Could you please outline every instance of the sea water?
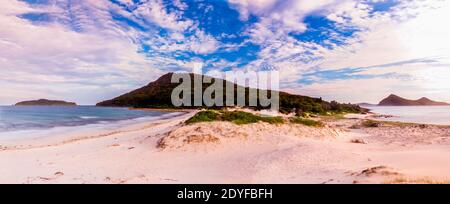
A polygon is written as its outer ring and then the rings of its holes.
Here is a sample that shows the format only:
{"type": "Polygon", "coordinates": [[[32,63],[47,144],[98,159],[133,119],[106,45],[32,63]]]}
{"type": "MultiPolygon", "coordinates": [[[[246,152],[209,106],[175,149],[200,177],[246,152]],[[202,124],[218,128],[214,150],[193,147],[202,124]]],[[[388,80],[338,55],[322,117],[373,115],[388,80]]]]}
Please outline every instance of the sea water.
{"type": "Polygon", "coordinates": [[[427,124],[446,125],[450,125],[450,106],[369,106],[365,108],[369,108],[372,112],[380,114],[393,116],[388,118],[382,118],[382,120],[402,122],[416,123],[427,124]]]}
{"type": "Polygon", "coordinates": [[[0,139],[7,137],[25,137],[44,136],[50,134],[60,134],[73,131],[79,131],[83,129],[110,129],[125,125],[146,121],[156,120],[167,117],[172,117],[182,113],[173,113],[154,111],[132,110],[125,108],[102,107],[90,106],[0,106],[0,139]]]}

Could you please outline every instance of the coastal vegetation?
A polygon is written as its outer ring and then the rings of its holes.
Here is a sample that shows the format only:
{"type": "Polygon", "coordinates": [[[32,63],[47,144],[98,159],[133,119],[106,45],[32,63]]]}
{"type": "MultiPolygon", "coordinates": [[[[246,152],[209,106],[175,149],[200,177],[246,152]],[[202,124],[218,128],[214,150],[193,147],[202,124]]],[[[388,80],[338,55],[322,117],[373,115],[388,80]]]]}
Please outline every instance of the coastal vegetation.
{"type": "Polygon", "coordinates": [[[217,111],[207,110],[208,111],[203,111],[199,112],[185,122],[188,124],[191,124],[201,122],[210,122],[218,120],[219,116],[219,114],[217,111]]]}
{"type": "Polygon", "coordinates": [[[264,116],[256,115],[252,113],[243,111],[238,111],[216,110],[205,110],[199,112],[192,117],[186,121],[186,124],[190,124],[202,122],[225,121],[231,122],[239,125],[256,123],[261,122],[272,124],[282,124],[288,122],[295,124],[300,124],[313,127],[322,127],[325,125],[319,121],[306,118],[300,117],[295,116],[288,119],[284,119],[283,117],[277,116],[276,117],[270,116],[264,116]]]}
{"type": "Polygon", "coordinates": [[[227,111],[223,110],[219,111],[213,110],[204,110],[206,111],[201,111],[186,121],[187,124],[191,124],[201,122],[224,121],[232,122],[239,125],[255,123],[260,122],[265,122],[271,124],[280,124],[284,123],[284,119],[280,117],[260,116],[250,113],[242,111],[227,111]]]}
{"type": "Polygon", "coordinates": [[[362,125],[363,127],[372,128],[380,127],[382,124],[380,122],[372,120],[366,120],[362,122],[362,125]]]}
{"type": "Polygon", "coordinates": [[[298,124],[302,124],[307,126],[318,127],[322,127],[325,125],[322,122],[309,119],[300,117],[294,117],[290,119],[290,122],[293,123],[298,124]]]}

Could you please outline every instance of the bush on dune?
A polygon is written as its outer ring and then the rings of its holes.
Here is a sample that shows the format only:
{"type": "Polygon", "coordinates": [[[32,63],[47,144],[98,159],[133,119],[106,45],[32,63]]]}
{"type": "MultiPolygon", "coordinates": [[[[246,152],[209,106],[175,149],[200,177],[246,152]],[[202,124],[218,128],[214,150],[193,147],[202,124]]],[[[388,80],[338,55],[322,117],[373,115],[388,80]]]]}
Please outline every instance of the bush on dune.
{"type": "Polygon", "coordinates": [[[240,111],[234,111],[232,112],[225,112],[221,115],[221,119],[224,121],[227,121],[232,122],[236,124],[245,124],[256,123],[260,121],[260,117],[255,115],[251,113],[240,111]]]}
{"type": "Polygon", "coordinates": [[[371,128],[381,127],[382,125],[381,123],[376,121],[370,120],[366,120],[362,122],[362,126],[364,127],[371,128]]]}
{"type": "Polygon", "coordinates": [[[187,124],[190,124],[200,122],[210,122],[215,121],[218,119],[219,113],[218,113],[215,111],[208,110],[206,111],[202,111],[198,113],[186,121],[187,124]]]}
{"type": "MultiPolygon", "coordinates": [[[[238,125],[250,124],[254,123],[263,122],[271,124],[282,124],[286,121],[281,117],[273,117],[267,116],[265,117],[242,111],[219,111],[207,110],[199,112],[191,118],[186,121],[187,124],[191,124],[201,122],[224,121],[232,122],[238,125]]],[[[291,123],[300,124],[312,127],[324,127],[323,123],[319,121],[308,119],[301,117],[294,117],[289,120],[291,123]]]]}
{"type": "Polygon", "coordinates": [[[266,122],[270,124],[282,124],[284,123],[284,119],[281,117],[261,117],[261,121],[266,122]]]}
{"type": "Polygon", "coordinates": [[[189,124],[200,122],[223,121],[232,122],[239,125],[247,124],[256,123],[260,121],[272,124],[280,124],[284,123],[283,117],[266,117],[254,115],[254,114],[242,111],[222,111],[218,112],[209,110],[205,111],[202,111],[198,113],[190,119],[185,122],[189,124]]]}
{"type": "Polygon", "coordinates": [[[308,126],[318,127],[322,127],[325,125],[322,122],[309,119],[298,117],[294,117],[290,119],[291,124],[292,123],[301,124],[308,126]]]}

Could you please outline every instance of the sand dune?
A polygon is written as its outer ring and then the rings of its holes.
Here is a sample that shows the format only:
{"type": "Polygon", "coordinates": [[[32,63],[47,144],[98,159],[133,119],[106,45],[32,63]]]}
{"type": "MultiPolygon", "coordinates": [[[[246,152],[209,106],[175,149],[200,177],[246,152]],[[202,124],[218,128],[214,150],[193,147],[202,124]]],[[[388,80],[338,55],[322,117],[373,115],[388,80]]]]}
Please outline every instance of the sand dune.
{"type": "Polygon", "coordinates": [[[326,127],[318,128],[291,124],[273,125],[262,123],[246,125],[237,125],[227,122],[200,123],[186,126],[182,122],[195,114],[191,112],[180,116],[155,122],[143,123],[100,134],[86,135],[65,139],[36,141],[21,141],[22,144],[7,144],[0,142],[3,148],[0,152],[0,183],[405,183],[434,183],[445,182],[450,175],[450,149],[448,148],[449,128],[440,126],[406,125],[384,125],[374,128],[358,126],[367,115],[351,115],[346,119],[324,119],[326,127]]]}

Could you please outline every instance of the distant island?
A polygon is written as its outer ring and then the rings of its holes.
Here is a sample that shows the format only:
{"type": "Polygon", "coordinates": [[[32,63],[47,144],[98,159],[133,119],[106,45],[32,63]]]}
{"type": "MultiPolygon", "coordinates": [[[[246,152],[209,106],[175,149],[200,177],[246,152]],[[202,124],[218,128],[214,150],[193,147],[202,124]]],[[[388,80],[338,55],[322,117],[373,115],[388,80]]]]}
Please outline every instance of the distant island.
{"type": "MultiPolygon", "coordinates": [[[[178,107],[174,107],[171,101],[171,92],[181,83],[171,83],[171,80],[173,73],[167,73],[155,81],[143,87],[109,100],[98,103],[97,106],[127,107],[142,108],[178,108],[178,107]]],[[[295,113],[299,115],[306,113],[324,114],[329,113],[351,112],[356,113],[365,112],[368,110],[358,106],[358,105],[338,103],[334,101],[330,102],[325,101],[320,98],[316,98],[305,96],[291,94],[284,92],[279,92],[279,110],[283,113],[295,113]]],[[[234,88],[235,93],[238,88],[244,88],[246,93],[245,97],[247,102],[249,97],[249,88],[240,86],[234,83],[228,81],[224,81],[224,89],[227,85],[234,88]]],[[[201,75],[197,75],[197,77],[210,78],[211,83],[202,83],[203,93],[207,87],[214,83],[218,79],[201,75]]],[[[205,108],[208,106],[204,105],[195,107],[193,106],[179,107],[180,108],[205,108]]],[[[262,109],[266,109],[269,107],[259,107],[248,107],[246,108],[262,109]]],[[[190,78],[193,79],[194,74],[190,73],[190,78]]],[[[235,95],[235,101],[237,101],[236,94],[235,95]]],[[[225,91],[223,99],[225,100],[225,91]]],[[[195,97],[191,97],[193,101],[195,97]]],[[[218,109],[222,107],[214,107],[218,109]]],[[[191,84],[194,84],[192,80],[191,84]]]]}
{"type": "Polygon", "coordinates": [[[423,97],[417,100],[411,100],[403,98],[393,94],[391,94],[386,98],[381,101],[378,105],[381,106],[446,106],[450,105],[449,103],[433,101],[425,97],[423,97]]]}
{"type": "Polygon", "coordinates": [[[71,102],[69,102],[58,100],[38,99],[40,100],[23,101],[15,104],[15,106],[75,106],[78,104],[71,102]]]}
{"type": "Polygon", "coordinates": [[[357,105],[364,107],[367,106],[378,106],[376,104],[366,103],[358,103],[357,105]]]}

